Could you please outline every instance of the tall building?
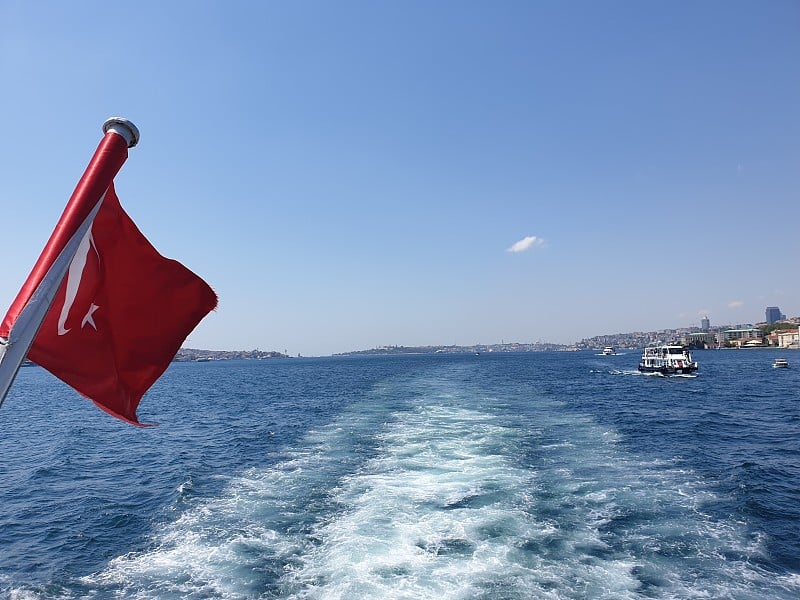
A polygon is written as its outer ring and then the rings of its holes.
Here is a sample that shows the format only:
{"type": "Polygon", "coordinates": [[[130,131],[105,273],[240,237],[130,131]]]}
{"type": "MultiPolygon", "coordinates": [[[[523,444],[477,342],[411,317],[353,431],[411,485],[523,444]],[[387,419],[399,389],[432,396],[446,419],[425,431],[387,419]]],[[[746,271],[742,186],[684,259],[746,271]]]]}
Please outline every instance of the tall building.
{"type": "Polygon", "coordinates": [[[710,329],[710,321],[709,319],[706,315],[701,321],[701,330],[707,333],[710,329]]]}
{"type": "Polygon", "coordinates": [[[778,307],[766,307],[766,320],[767,324],[772,324],[778,321],[785,319],[785,315],[783,315],[778,307]]]}

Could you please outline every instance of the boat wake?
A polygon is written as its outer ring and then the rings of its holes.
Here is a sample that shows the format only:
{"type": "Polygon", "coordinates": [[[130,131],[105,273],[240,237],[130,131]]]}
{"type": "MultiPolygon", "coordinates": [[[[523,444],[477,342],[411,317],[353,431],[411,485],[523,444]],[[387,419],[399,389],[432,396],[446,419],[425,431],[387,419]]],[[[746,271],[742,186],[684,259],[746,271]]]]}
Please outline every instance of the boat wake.
{"type": "Polygon", "coordinates": [[[219,496],[194,500],[175,521],[154,533],[147,549],[115,558],[102,570],[81,582],[96,595],[145,598],[442,598],[570,599],[587,598],[791,598],[800,591],[797,585],[756,568],[763,555],[762,540],[748,534],[741,523],[715,521],[705,508],[719,500],[700,476],[667,462],[633,456],[621,445],[617,433],[587,416],[568,412],[561,401],[538,396],[525,386],[484,391],[467,368],[399,380],[376,389],[368,403],[357,403],[326,425],[315,429],[277,464],[232,476],[219,496]]]}

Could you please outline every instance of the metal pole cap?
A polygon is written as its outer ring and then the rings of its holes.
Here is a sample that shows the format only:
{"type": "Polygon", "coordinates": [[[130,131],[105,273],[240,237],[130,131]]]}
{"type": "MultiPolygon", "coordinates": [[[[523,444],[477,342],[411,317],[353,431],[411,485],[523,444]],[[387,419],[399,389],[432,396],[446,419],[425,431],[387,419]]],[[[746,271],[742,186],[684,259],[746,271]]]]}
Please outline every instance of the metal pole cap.
{"type": "Polygon", "coordinates": [[[104,122],[103,127],[103,132],[107,133],[110,131],[122,136],[128,144],[128,148],[132,148],[138,144],[140,137],[139,129],[129,120],[119,117],[111,117],[104,122]]]}

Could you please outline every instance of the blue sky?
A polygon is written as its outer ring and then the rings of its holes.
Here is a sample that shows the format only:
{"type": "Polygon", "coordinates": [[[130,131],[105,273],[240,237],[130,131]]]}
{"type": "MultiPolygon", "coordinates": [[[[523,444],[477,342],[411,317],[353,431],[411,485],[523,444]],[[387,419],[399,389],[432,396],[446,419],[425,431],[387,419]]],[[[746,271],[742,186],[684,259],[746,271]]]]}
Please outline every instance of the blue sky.
{"type": "Polygon", "coordinates": [[[349,2],[136,2],[114,11],[108,2],[0,2],[0,204],[4,211],[1,305],[7,308],[28,273],[102,135],[99,127],[108,116],[127,116],[143,135],[115,182],[125,209],[159,250],[201,274],[220,295],[220,307],[191,334],[186,346],[216,349],[263,349],[315,356],[378,346],[550,341],[565,343],[600,334],[698,325],[706,313],[713,324],[761,322],[767,305],[778,305],[789,316],[800,315],[800,4],[794,0],[682,2],[349,2]]]}

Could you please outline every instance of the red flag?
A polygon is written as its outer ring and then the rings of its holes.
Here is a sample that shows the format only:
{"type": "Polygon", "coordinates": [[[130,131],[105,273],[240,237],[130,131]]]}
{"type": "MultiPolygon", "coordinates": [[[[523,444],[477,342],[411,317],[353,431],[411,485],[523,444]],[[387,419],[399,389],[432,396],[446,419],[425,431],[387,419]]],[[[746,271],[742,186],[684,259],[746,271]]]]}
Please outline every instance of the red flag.
{"type": "Polygon", "coordinates": [[[183,341],[205,315],[216,307],[217,296],[203,280],[176,261],[164,258],[147,241],[121,207],[113,189],[113,178],[127,158],[127,149],[138,143],[139,131],[129,120],[113,117],[102,126],[105,134],[31,273],[0,324],[0,404],[5,397],[25,354],[114,416],[139,426],[136,409],[144,393],[167,368],[183,341]]]}
{"type": "Polygon", "coordinates": [[[204,281],[180,263],[161,256],[141,233],[119,204],[112,184],[67,273],[28,354],[29,358],[92,400],[103,410],[130,423],[138,424],[136,409],[142,396],[167,368],[185,339],[203,317],[216,307],[217,296],[204,281]]]}

